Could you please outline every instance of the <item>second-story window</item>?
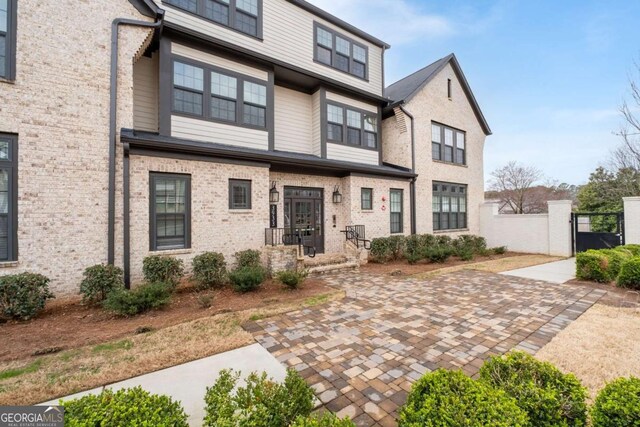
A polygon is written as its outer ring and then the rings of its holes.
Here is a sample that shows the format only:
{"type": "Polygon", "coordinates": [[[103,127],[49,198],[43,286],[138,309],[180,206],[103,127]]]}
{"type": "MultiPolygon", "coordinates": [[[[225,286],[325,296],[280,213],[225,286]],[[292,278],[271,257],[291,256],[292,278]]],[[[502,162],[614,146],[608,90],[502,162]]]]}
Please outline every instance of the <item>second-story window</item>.
{"type": "Polygon", "coordinates": [[[367,78],[368,51],[366,47],[333,30],[314,22],[315,36],[315,50],[314,59],[321,63],[363,79],[367,78]]]}
{"type": "Polygon", "coordinates": [[[268,109],[267,82],[226,70],[204,64],[200,66],[174,59],[173,66],[173,113],[194,116],[207,120],[262,129],[266,129],[268,109]]]}
{"type": "Polygon", "coordinates": [[[179,8],[198,15],[213,22],[226,26],[241,32],[258,38],[262,37],[262,0],[163,0],[164,2],[179,8]]]}
{"type": "Polygon", "coordinates": [[[433,160],[437,160],[464,165],[466,164],[466,152],[465,133],[459,130],[454,129],[440,124],[432,123],[432,156],[433,160]]]}
{"type": "Polygon", "coordinates": [[[331,142],[343,143],[367,148],[376,149],[378,144],[378,135],[377,116],[371,113],[346,106],[344,106],[327,103],[327,140],[331,142]]]}

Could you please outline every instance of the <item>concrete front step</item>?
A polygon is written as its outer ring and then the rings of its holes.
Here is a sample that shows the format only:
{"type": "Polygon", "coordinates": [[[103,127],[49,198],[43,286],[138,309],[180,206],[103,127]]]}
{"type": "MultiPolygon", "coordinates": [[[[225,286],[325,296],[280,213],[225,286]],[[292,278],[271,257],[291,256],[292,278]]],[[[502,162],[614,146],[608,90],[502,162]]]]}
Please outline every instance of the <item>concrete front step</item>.
{"type": "Polygon", "coordinates": [[[351,270],[359,268],[359,263],[354,261],[348,261],[346,262],[320,265],[312,267],[308,267],[309,274],[314,275],[319,275],[336,272],[338,271],[351,270]]]}
{"type": "Polygon", "coordinates": [[[325,253],[323,254],[318,254],[313,258],[305,257],[304,262],[306,268],[313,268],[328,265],[345,263],[349,261],[346,255],[341,253],[325,253]]]}

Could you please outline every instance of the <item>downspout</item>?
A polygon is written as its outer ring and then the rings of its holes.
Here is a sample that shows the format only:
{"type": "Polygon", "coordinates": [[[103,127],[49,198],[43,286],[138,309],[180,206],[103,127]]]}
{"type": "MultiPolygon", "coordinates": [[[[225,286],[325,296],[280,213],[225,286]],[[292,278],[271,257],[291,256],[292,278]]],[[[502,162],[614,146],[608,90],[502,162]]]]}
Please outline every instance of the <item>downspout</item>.
{"type": "MultiPolygon", "coordinates": [[[[413,177],[410,182],[410,205],[411,227],[411,234],[413,235],[417,234],[416,221],[417,216],[416,209],[416,191],[415,187],[416,181],[416,177],[413,177]]],[[[412,163],[411,170],[415,175],[416,167],[415,142],[415,123],[414,116],[405,109],[403,105],[399,105],[400,110],[410,119],[411,123],[411,151],[412,163]]]]}
{"type": "Polygon", "coordinates": [[[118,31],[120,26],[133,26],[154,29],[161,28],[163,21],[163,12],[158,14],[157,21],[152,23],[144,21],[121,18],[114,19],[112,23],[111,44],[110,90],[110,108],[109,113],[110,117],[109,128],[109,160],[108,205],[108,254],[107,258],[108,264],[114,264],[115,260],[115,224],[116,170],[117,118],[117,88],[118,80],[117,76],[118,66],[118,31]]]}

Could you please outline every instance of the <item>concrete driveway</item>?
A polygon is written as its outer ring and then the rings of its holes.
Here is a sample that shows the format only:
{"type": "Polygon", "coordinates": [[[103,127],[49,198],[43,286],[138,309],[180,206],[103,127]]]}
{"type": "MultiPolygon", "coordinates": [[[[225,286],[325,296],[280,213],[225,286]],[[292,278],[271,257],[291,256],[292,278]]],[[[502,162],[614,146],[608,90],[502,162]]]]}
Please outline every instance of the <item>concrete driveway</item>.
{"type": "Polygon", "coordinates": [[[462,271],[424,280],[402,279],[351,272],[325,277],[331,284],[346,291],[348,298],[321,306],[251,323],[245,327],[253,333],[256,340],[280,361],[298,370],[314,388],[318,397],[330,411],[353,418],[358,426],[394,426],[398,409],[404,402],[413,381],[425,373],[439,368],[460,369],[474,377],[486,358],[515,348],[534,353],[551,340],[553,336],[582,314],[603,295],[604,291],[476,271],[462,271]]]}

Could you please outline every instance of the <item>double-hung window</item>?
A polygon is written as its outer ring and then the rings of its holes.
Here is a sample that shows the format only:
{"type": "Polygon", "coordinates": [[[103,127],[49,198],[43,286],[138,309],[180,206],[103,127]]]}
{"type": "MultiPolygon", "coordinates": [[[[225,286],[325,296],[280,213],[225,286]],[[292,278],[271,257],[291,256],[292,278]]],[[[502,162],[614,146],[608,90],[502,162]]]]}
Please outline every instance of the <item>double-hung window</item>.
{"type": "Polygon", "coordinates": [[[215,23],[222,25],[252,36],[262,38],[262,0],[164,0],[164,2],[189,12],[200,16],[215,23]]]}
{"type": "Polygon", "coordinates": [[[373,189],[371,188],[361,188],[361,210],[372,210],[373,208],[373,189]]]}
{"type": "Polygon", "coordinates": [[[0,134],[0,262],[5,261],[16,261],[18,256],[17,251],[17,144],[18,143],[17,136],[8,134],[0,134]]]}
{"type": "Polygon", "coordinates": [[[437,182],[433,182],[432,208],[433,216],[433,230],[448,230],[463,229],[467,227],[467,186],[453,183],[437,182]]]}
{"type": "Polygon", "coordinates": [[[176,58],[173,62],[174,71],[173,80],[173,112],[202,118],[208,120],[262,129],[266,128],[267,124],[268,105],[267,82],[259,80],[233,72],[224,70],[204,64],[194,65],[176,58]]]}
{"type": "Polygon", "coordinates": [[[459,130],[454,129],[440,124],[432,123],[432,156],[433,160],[437,160],[464,165],[466,164],[466,150],[465,133],[459,130]]]}
{"type": "Polygon", "coordinates": [[[390,192],[390,231],[392,234],[397,233],[403,233],[403,190],[397,189],[391,189],[390,192]]]}
{"type": "Polygon", "coordinates": [[[151,173],[150,177],[151,195],[150,199],[152,224],[151,231],[151,250],[162,250],[190,248],[190,175],[151,173]]]}
{"type": "Polygon", "coordinates": [[[229,209],[251,209],[251,181],[249,180],[229,179],[229,209]]]}
{"type": "Polygon", "coordinates": [[[376,149],[378,144],[378,119],[376,115],[372,113],[346,106],[327,103],[327,140],[329,141],[373,149],[376,149]]]}
{"type": "Polygon", "coordinates": [[[318,62],[352,75],[362,79],[367,79],[368,50],[367,47],[329,28],[314,22],[315,36],[315,54],[314,59],[318,62]]]}
{"type": "Polygon", "coordinates": [[[15,60],[16,38],[17,1],[18,0],[0,0],[0,78],[12,80],[15,79],[15,60]]]}

